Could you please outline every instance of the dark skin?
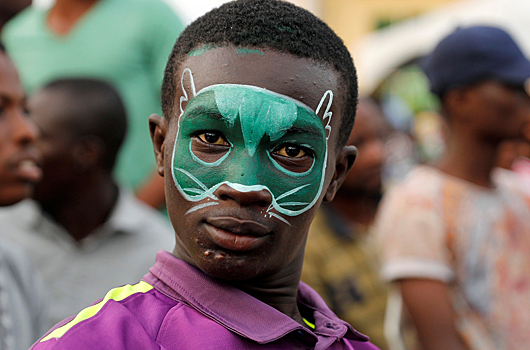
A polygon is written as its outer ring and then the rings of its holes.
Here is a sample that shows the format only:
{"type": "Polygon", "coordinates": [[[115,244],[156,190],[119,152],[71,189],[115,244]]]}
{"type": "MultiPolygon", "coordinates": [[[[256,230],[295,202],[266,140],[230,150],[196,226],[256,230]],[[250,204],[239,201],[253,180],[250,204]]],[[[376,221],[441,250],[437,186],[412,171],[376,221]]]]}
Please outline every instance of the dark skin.
{"type": "Polygon", "coordinates": [[[7,21],[8,21],[22,10],[31,5],[32,1],[30,0],[3,0],[0,4],[0,32],[7,21]]]}
{"type": "Polygon", "coordinates": [[[97,0],[57,0],[54,5],[50,10],[48,14],[47,21],[49,27],[51,31],[60,36],[66,35],[74,28],[77,23],[85,14],[88,11],[99,1],[97,0]]]}
{"type": "MultiPolygon", "coordinates": [[[[499,144],[505,140],[523,138],[530,122],[530,98],[523,89],[517,89],[490,80],[449,91],[443,102],[448,126],[447,153],[437,166],[441,171],[484,188],[493,188],[491,173],[496,164],[496,154],[499,144]]],[[[450,299],[450,286],[440,281],[424,279],[405,279],[399,281],[403,300],[414,322],[424,349],[429,350],[455,349],[460,350],[468,349],[455,327],[457,317],[450,299]]]]}
{"type": "Polygon", "coordinates": [[[530,117],[530,98],[523,89],[512,88],[493,81],[486,81],[471,86],[453,90],[449,92],[445,99],[444,105],[448,115],[447,121],[450,131],[446,139],[447,151],[437,166],[441,170],[446,173],[483,187],[492,187],[491,172],[496,164],[496,155],[499,144],[504,140],[523,139],[525,135],[524,131],[527,127],[530,117]]]}
{"type": "MultiPolygon", "coordinates": [[[[335,146],[330,147],[324,186],[317,203],[307,211],[297,216],[289,217],[290,226],[278,220],[265,218],[260,213],[270,205],[272,198],[267,190],[240,192],[226,185],[220,186],[214,194],[221,200],[219,205],[185,215],[194,204],[185,200],[175,186],[171,173],[171,157],[177,129],[178,118],[174,117],[169,121],[158,116],[150,116],[150,126],[159,172],[165,179],[166,197],[168,212],[176,233],[176,244],[173,255],[197,267],[210,276],[221,279],[275,308],[304,325],[296,301],[302,266],[305,243],[309,226],[322,200],[331,201],[356,157],[356,149],[351,146],[336,150],[335,146]],[[216,245],[211,239],[208,232],[220,229],[215,225],[218,219],[229,220],[253,228],[260,227],[268,232],[254,249],[243,251],[231,251],[216,245]]],[[[291,55],[268,51],[263,54],[239,54],[234,47],[211,49],[202,55],[188,57],[181,65],[176,77],[179,83],[183,69],[190,68],[193,73],[197,91],[206,86],[224,83],[254,85],[291,97],[315,108],[326,90],[331,89],[335,95],[332,110],[334,117],[331,122],[332,132],[328,144],[336,145],[343,99],[339,77],[335,71],[306,59],[297,58],[291,55]]],[[[225,234],[237,239],[238,233],[223,229],[225,234]]],[[[177,86],[176,102],[180,97],[181,86],[177,86]]]]}
{"type": "Polygon", "coordinates": [[[330,205],[345,219],[353,225],[358,224],[368,226],[373,222],[381,195],[381,175],[386,157],[385,144],[388,131],[388,126],[379,108],[373,100],[365,98],[359,101],[355,122],[355,126],[346,144],[355,146],[358,150],[358,155],[355,164],[330,205]]]}
{"type": "Polygon", "coordinates": [[[39,132],[28,116],[26,110],[26,101],[24,92],[20,83],[18,75],[12,62],[4,53],[0,53],[0,206],[12,205],[31,195],[35,184],[42,178],[42,172],[39,166],[40,160],[40,154],[34,145],[39,132]]]}
{"type": "Polygon", "coordinates": [[[49,92],[45,90],[33,96],[29,104],[32,118],[40,129],[42,135],[36,144],[43,154],[44,162],[43,171],[44,175],[42,180],[35,189],[34,198],[43,209],[47,213],[58,223],[77,241],[81,241],[106,221],[117,199],[118,190],[112,178],[111,171],[102,165],[105,148],[101,139],[84,135],[77,135],[71,125],[71,119],[84,115],[75,113],[75,108],[67,108],[72,105],[58,92],[49,92]]]}

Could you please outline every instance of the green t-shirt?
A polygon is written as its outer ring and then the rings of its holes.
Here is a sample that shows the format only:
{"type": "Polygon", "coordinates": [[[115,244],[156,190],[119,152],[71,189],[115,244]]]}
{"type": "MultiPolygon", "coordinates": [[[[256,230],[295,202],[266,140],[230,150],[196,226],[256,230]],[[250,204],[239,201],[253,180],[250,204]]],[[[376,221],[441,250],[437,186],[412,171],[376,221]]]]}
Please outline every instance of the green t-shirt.
{"type": "Polygon", "coordinates": [[[155,113],[160,114],[160,88],[167,59],[177,38],[184,26],[175,13],[162,0],[100,0],[84,16],[67,35],[61,36],[57,35],[50,30],[46,22],[47,11],[34,7],[28,8],[8,23],[3,30],[3,40],[10,56],[18,68],[23,85],[28,95],[52,80],[62,77],[73,77],[86,76],[104,79],[114,85],[122,95],[129,115],[129,126],[127,138],[121,150],[115,172],[119,181],[128,187],[138,187],[155,169],[153,152],[148,129],[148,115],[155,113]]]}

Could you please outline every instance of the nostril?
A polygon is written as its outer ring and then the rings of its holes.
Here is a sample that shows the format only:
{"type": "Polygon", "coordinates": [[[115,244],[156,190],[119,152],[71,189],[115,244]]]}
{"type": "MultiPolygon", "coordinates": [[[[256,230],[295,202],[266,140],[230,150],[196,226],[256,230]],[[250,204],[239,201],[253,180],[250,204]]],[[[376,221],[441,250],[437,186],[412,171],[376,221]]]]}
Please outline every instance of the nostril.
{"type": "Polygon", "coordinates": [[[256,186],[246,186],[240,185],[235,188],[227,184],[223,184],[213,193],[218,198],[223,201],[232,200],[242,206],[249,206],[253,205],[261,207],[267,207],[271,204],[273,199],[272,195],[268,189],[260,188],[256,186]]]}

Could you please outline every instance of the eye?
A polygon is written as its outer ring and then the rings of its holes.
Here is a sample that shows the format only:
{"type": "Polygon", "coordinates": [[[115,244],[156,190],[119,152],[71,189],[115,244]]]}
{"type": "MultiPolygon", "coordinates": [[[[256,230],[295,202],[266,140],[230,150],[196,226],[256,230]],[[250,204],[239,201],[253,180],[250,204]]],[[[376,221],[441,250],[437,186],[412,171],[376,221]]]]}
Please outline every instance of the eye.
{"type": "Polygon", "coordinates": [[[281,147],[274,151],[277,154],[281,156],[292,158],[299,158],[303,157],[307,155],[307,152],[301,147],[294,145],[286,145],[282,147],[281,147]]]}
{"type": "Polygon", "coordinates": [[[219,133],[215,132],[205,132],[196,136],[203,142],[208,144],[215,145],[229,146],[229,144],[219,133]]]}

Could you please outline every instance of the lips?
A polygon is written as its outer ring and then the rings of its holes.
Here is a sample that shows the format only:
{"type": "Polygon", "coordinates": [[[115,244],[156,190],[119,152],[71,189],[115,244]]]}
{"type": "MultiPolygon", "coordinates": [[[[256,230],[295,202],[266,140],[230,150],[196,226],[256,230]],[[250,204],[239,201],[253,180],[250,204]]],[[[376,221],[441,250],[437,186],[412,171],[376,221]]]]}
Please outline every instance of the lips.
{"type": "Polygon", "coordinates": [[[18,164],[17,171],[18,176],[30,182],[36,183],[41,179],[42,175],[42,170],[37,164],[34,160],[27,159],[22,161],[18,164]]]}
{"type": "Polygon", "coordinates": [[[226,250],[242,252],[249,251],[257,248],[268,241],[270,232],[268,228],[260,223],[250,220],[246,220],[230,217],[216,217],[207,219],[205,224],[206,232],[213,243],[226,250]]]}
{"type": "Polygon", "coordinates": [[[40,159],[38,156],[39,154],[30,150],[18,153],[15,155],[8,161],[9,167],[15,177],[22,180],[26,182],[35,183],[41,180],[42,176],[42,170],[39,163],[40,159]]]}

